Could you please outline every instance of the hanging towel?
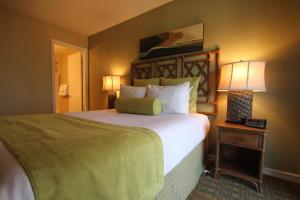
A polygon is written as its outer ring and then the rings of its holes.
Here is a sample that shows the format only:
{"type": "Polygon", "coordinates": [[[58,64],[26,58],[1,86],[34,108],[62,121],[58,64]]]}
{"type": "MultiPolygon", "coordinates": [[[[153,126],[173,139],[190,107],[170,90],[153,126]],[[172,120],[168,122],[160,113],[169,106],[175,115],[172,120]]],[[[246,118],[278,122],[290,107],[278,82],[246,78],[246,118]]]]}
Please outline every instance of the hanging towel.
{"type": "Polygon", "coordinates": [[[67,96],[68,94],[68,85],[66,84],[61,84],[59,88],[59,95],[62,96],[67,96]]]}

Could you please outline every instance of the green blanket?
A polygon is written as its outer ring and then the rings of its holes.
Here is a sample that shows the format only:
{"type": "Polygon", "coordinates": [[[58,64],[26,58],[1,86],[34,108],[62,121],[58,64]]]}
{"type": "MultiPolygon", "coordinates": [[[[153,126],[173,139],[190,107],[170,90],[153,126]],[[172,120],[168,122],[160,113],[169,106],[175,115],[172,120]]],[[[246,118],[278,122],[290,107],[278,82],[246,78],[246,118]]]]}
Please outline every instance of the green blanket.
{"type": "Polygon", "coordinates": [[[138,128],[114,125],[86,120],[81,119],[58,114],[57,115],[47,114],[45,115],[9,116],[0,117],[0,138],[10,151],[16,158],[23,167],[31,183],[35,196],[36,200],[133,200],[138,199],[142,200],[153,199],[157,193],[163,186],[163,160],[162,145],[159,136],[150,130],[143,128],[138,128]]]}

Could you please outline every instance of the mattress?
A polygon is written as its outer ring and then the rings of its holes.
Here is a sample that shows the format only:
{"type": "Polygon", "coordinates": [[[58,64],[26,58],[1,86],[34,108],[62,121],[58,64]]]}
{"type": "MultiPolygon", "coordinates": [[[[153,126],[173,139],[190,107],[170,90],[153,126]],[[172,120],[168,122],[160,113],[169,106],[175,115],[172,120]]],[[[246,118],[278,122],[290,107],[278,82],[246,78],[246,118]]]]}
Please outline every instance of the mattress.
{"type": "MultiPolygon", "coordinates": [[[[158,116],[149,116],[129,114],[118,113],[114,110],[97,110],[99,111],[94,111],[75,113],[67,113],[67,115],[101,122],[127,126],[140,127],[151,129],[160,136],[163,145],[164,159],[164,174],[166,175],[177,165],[202,141],[203,141],[209,129],[209,122],[207,116],[200,114],[178,115],[170,115],[166,114],[158,116]]],[[[23,200],[34,200],[33,192],[28,179],[23,169],[2,143],[0,142],[0,189],[0,199],[23,200]]]]}

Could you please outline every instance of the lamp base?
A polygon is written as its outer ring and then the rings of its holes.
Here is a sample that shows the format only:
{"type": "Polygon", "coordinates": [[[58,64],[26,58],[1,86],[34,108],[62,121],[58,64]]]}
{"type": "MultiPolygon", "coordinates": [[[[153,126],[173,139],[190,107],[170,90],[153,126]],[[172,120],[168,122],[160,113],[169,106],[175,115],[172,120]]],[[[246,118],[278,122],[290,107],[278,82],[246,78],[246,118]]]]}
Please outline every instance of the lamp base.
{"type": "Polygon", "coordinates": [[[117,98],[117,96],[115,92],[111,92],[113,93],[108,94],[108,109],[112,109],[115,108],[115,101],[117,98]]]}
{"type": "Polygon", "coordinates": [[[228,92],[227,101],[227,111],[226,122],[242,124],[244,124],[246,118],[251,118],[252,116],[252,108],[253,96],[253,92],[251,91],[230,91],[228,92]]]}

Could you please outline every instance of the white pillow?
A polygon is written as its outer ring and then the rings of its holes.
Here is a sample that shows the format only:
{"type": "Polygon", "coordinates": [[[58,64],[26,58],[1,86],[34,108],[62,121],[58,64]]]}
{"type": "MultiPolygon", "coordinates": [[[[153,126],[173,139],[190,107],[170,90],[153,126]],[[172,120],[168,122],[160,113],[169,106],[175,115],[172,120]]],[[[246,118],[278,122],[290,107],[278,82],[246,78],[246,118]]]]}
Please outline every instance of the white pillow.
{"type": "Polygon", "coordinates": [[[190,82],[185,82],[185,83],[177,85],[171,86],[162,86],[148,85],[147,90],[147,97],[159,98],[161,100],[162,106],[162,113],[169,114],[188,114],[189,112],[190,87],[190,82]]]}
{"type": "Polygon", "coordinates": [[[129,86],[123,85],[125,86],[121,86],[120,91],[120,98],[124,97],[129,98],[144,98],[146,95],[146,87],[137,87],[129,86]]]}

